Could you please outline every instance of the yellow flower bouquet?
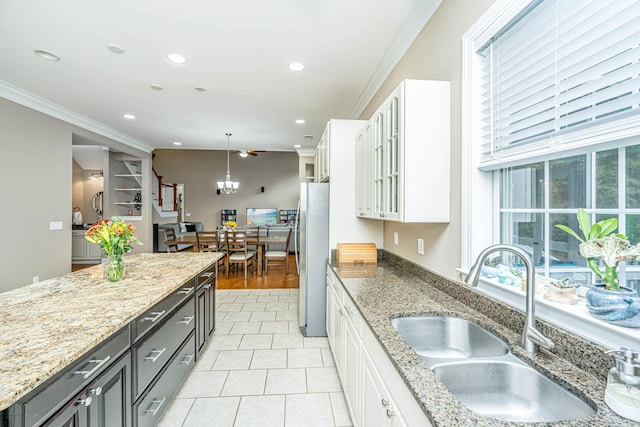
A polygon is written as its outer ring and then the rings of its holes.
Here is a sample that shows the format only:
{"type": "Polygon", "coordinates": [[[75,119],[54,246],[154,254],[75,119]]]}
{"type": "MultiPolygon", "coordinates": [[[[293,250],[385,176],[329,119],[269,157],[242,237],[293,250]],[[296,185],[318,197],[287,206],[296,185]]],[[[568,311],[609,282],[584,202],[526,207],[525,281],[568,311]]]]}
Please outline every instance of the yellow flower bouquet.
{"type": "Polygon", "coordinates": [[[92,225],[87,231],[85,235],[85,239],[90,242],[98,245],[105,253],[109,261],[105,268],[105,274],[108,281],[116,281],[121,280],[124,276],[125,266],[122,260],[122,256],[133,249],[132,244],[136,244],[143,245],[135,235],[135,227],[124,222],[121,217],[113,217],[109,220],[102,220],[92,225]]]}
{"type": "Polygon", "coordinates": [[[235,229],[237,227],[237,223],[234,221],[227,221],[226,223],[225,221],[225,226],[231,229],[235,229]]]}

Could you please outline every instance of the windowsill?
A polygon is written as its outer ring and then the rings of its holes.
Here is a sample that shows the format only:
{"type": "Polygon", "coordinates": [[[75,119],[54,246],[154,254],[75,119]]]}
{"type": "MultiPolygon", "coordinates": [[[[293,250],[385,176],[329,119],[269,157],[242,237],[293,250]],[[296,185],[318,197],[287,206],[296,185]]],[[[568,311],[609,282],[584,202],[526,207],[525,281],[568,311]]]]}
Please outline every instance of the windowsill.
{"type": "MultiPolygon", "coordinates": [[[[640,349],[640,328],[630,328],[613,325],[595,318],[589,315],[584,298],[580,297],[578,302],[574,305],[562,304],[546,300],[540,295],[536,295],[535,313],[537,317],[564,329],[572,332],[609,348],[616,349],[623,347],[634,349],[640,349]]],[[[517,286],[507,286],[502,284],[496,279],[489,279],[485,277],[479,278],[477,290],[493,298],[525,312],[525,293],[517,286]]],[[[457,269],[465,278],[468,271],[461,269],[457,269]]]]}

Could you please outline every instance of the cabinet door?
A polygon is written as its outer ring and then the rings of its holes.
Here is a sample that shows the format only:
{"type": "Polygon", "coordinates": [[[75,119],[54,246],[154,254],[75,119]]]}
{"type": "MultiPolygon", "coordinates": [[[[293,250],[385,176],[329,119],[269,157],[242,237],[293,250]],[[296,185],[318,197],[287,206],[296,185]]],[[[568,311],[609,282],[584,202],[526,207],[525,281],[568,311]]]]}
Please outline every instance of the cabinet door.
{"type": "Polygon", "coordinates": [[[384,149],[384,117],[383,112],[379,110],[375,114],[373,118],[372,142],[373,158],[374,163],[373,168],[373,218],[384,219],[385,210],[384,199],[384,176],[385,172],[384,149]]]}
{"type": "Polygon", "coordinates": [[[364,348],[361,353],[363,366],[363,394],[361,399],[363,420],[362,426],[404,427],[408,426],[399,412],[398,412],[392,399],[391,393],[388,390],[367,351],[364,348]]]}
{"type": "Polygon", "coordinates": [[[210,336],[215,330],[215,291],[216,287],[215,282],[215,278],[213,283],[209,283],[204,286],[208,295],[207,302],[206,310],[207,324],[207,335],[210,336]]]}
{"type": "Polygon", "coordinates": [[[327,277],[326,295],[327,301],[326,326],[327,334],[327,338],[331,348],[334,349],[335,335],[335,316],[336,310],[334,309],[335,303],[335,298],[334,294],[333,285],[329,281],[329,277],[327,277]]]}
{"type": "Polygon", "coordinates": [[[102,258],[103,254],[102,249],[97,245],[92,243],[86,242],[87,246],[87,258],[93,260],[99,260],[102,258]]]}
{"type": "Polygon", "coordinates": [[[203,349],[208,337],[207,326],[207,320],[206,316],[208,303],[207,302],[209,295],[206,289],[202,286],[196,293],[195,299],[196,303],[197,320],[196,327],[196,342],[197,354],[203,349]]]}
{"type": "Polygon", "coordinates": [[[90,427],[126,427],[131,425],[131,357],[128,351],[122,358],[99,377],[96,380],[89,388],[88,393],[94,399],[88,407],[90,416],[90,427]]]}
{"type": "Polygon", "coordinates": [[[385,107],[384,134],[384,173],[385,215],[385,219],[398,220],[401,216],[401,196],[400,192],[401,154],[399,126],[400,114],[399,108],[400,108],[399,90],[397,90],[387,102],[385,107]]]}
{"type": "Polygon", "coordinates": [[[91,404],[92,399],[84,391],[75,397],[66,405],[50,418],[42,427],[89,427],[87,406],[91,404]]]}
{"type": "MultiPolygon", "coordinates": [[[[351,322],[345,315],[344,339],[344,368],[343,372],[344,378],[343,385],[345,397],[352,411],[351,416],[358,420],[360,412],[360,398],[359,394],[361,373],[360,372],[361,359],[360,348],[360,339],[351,322]]],[[[362,425],[367,427],[367,424],[362,425]]]]}
{"type": "Polygon", "coordinates": [[[368,218],[372,217],[373,213],[373,141],[373,126],[370,120],[364,127],[357,137],[356,142],[356,213],[358,217],[368,218]]]}
{"type": "Polygon", "coordinates": [[[86,259],[87,255],[86,251],[88,242],[85,239],[83,234],[72,234],[72,260],[82,260],[86,259]]]}

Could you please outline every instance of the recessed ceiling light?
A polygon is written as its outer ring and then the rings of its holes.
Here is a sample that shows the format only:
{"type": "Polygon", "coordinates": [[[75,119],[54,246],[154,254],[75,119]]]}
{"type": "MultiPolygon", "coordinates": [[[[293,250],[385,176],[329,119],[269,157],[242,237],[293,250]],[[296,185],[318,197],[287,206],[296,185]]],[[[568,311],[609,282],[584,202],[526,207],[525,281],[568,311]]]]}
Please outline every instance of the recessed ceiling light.
{"type": "Polygon", "coordinates": [[[293,148],[301,148],[301,145],[297,144],[293,146],[295,147],[293,148]]]}
{"type": "Polygon", "coordinates": [[[305,120],[303,119],[298,119],[294,122],[296,122],[296,124],[304,124],[305,122],[305,120]]]}
{"type": "Polygon", "coordinates": [[[172,54],[168,54],[167,57],[171,62],[178,64],[182,64],[186,63],[186,59],[181,55],[173,53],[172,54]]]}
{"type": "Polygon", "coordinates": [[[125,51],[121,46],[114,44],[108,44],[107,47],[110,51],[117,54],[121,54],[125,52],[125,51]]]}
{"type": "Polygon", "coordinates": [[[296,62],[292,62],[294,63],[289,64],[289,69],[292,71],[301,71],[304,69],[304,65],[302,63],[296,62]]]}
{"type": "Polygon", "coordinates": [[[164,89],[161,85],[157,84],[151,84],[150,87],[155,90],[160,91],[164,89]]]}
{"type": "Polygon", "coordinates": [[[133,120],[135,119],[135,115],[129,114],[125,114],[122,116],[126,119],[133,120]]]}
{"type": "Polygon", "coordinates": [[[207,89],[207,88],[200,86],[196,86],[194,89],[197,91],[201,92],[205,92],[207,89]]]}
{"type": "Polygon", "coordinates": [[[176,141],[172,143],[174,144],[173,145],[179,146],[183,144],[180,142],[176,141]]]}
{"type": "Polygon", "coordinates": [[[60,59],[58,56],[52,53],[42,50],[34,50],[34,53],[44,59],[52,61],[59,61],[60,59]]]}

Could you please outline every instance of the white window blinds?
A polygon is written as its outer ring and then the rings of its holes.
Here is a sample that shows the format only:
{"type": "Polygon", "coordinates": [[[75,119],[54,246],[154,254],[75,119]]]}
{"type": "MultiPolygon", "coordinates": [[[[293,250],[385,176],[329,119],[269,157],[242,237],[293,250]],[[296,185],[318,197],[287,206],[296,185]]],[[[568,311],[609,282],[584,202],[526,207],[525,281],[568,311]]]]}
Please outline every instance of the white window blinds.
{"type": "Polygon", "coordinates": [[[640,133],[640,0],[539,0],[532,3],[488,43],[479,49],[482,69],[482,114],[481,169],[493,169],[524,161],[531,162],[531,155],[540,156],[603,142],[615,136],[616,122],[626,129],[622,137],[640,133]],[[599,135],[594,135],[593,128],[600,128],[599,135]]]}

